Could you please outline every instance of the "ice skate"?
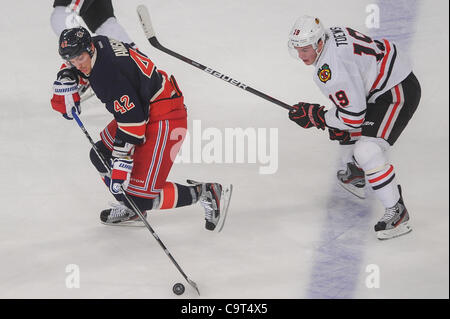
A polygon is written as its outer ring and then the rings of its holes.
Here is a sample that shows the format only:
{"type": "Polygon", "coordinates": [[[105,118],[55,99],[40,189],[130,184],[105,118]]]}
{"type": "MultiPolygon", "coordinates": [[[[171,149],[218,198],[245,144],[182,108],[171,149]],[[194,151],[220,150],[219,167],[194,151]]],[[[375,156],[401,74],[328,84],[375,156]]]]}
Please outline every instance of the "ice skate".
{"type": "Polygon", "coordinates": [[[205,210],[205,229],[212,231],[216,229],[219,233],[223,228],[227,214],[232,191],[232,186],[231,184],[225,187],[218,183],[202,183],[191,180],[187,180],[188,183],[194,185],[201,186],[201,191],[199,200],[201,204],[205,210]]]}
{"type": "Polygon", "coordinates": [[[363,170],[359,168],[353,163],[349,162],[351,163],[347,163],[347,170],[340,170],[337,172],[337,176],[339,184],[345,189],[354,195],[362,199],[366,198],[365,197],[365,193],[364,189],[365,185],[365,175],[363,170]]]}
{"type": "MultiPolygon", "coordinates": [[[[111,225],[118,226],[116,225],[137,226],[144,226],[139,217],[135,212],[127,207],[122,203],[114,203],[110,205],[113,207],[102,211],[100,215],[100,219],[103,224],[107,225],[111,225]]],[[[146,217],[146,211],[142,214],[146,217]]]]}
{"type": "Polygon", "coordinates": [[[381,240],[393,238],[406,234],[412,231],[412,227],[408,224],[409,218],[409,214],[404,204],[401,192],[400,184],[398,186],[400,194],[400,198],[396,205],[390,208],[386,208],[384,216],[380,220],[374,227],[377,237],[381,240]]]}

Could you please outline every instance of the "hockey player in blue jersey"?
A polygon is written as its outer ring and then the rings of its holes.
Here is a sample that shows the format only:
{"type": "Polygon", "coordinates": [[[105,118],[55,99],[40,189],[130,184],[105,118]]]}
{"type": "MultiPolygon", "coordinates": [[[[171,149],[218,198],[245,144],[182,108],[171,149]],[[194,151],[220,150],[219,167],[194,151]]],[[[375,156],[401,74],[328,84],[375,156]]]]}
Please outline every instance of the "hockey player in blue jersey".
{"type": "Polygon", "coordinates": [[[54,94],[51,101],[52,107],[66,118],[71,119],[71,111],[75,106],[77,113],[81,112],[79,95],[77,89],[80,81],[88,81],[96,95],[105,105],[114,118],[101,133],[101,140],[95,143],[103,157],[111,162],[111,175],[103,165],[95,151],[91,150],[90,159],[119,203],[116,207],[101,211],[100,220],[106,224],[126,223],[139,218],[123,199],[121,194],[123,189],[131,197],[143,213],[152,209],[169,209],[193,204],[200,200],[205,210],[206,228],[213,231],[223,216],[221,209],[228,202],[229,188],[217,183],[200,183],[188,180],[191,185],[183,185],[167,181],[167,177],[184,138],[187,126],[187,114],[183,95],[176,82],[174,77],[157,68],[147,56],[130,45],[104,36],[91,37],[88,31],[82,27],[63,30],[59,40],[59,54],[66,62],[58,73],[53,86],[54,94]]]}

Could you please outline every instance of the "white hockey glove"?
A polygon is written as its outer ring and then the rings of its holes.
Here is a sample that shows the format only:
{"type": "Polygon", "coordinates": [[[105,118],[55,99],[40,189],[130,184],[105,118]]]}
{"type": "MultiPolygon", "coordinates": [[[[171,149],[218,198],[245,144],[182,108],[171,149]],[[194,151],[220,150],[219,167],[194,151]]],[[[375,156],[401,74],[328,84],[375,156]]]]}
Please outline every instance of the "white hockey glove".
{"type": "Polygon", "coordinates": [[[122,193],[128,187],[133,167],[133,160],[130,156],[126,158],[118,158],[112,159],[112,170],[111,175],[110,190],[112,194],[116,195],[122,193]]]}
{"type": "Polygon", "coordinates": [[[52,108],[62,114],[64,118],[71,120],[73,119],[72,113],[72,109],[75,108],[77,114],[81,114],[80,97],[78,90],[78,84],[75,79],[67,78],[62,78],[57,80],[53,84],[53,97],[51,101],[52,108]]]}
{"type": "Polygon", "coordinates": [[[116,140],[114,143],[114,147],[112,153],[111,166],[112,170],[111,173],[110,190],[112,194],[119,194],[126,190],[129,184],[130,179],[133,166],[133,162],[132,155],[133,155],[135,146],[132,144],[116,140]]]}

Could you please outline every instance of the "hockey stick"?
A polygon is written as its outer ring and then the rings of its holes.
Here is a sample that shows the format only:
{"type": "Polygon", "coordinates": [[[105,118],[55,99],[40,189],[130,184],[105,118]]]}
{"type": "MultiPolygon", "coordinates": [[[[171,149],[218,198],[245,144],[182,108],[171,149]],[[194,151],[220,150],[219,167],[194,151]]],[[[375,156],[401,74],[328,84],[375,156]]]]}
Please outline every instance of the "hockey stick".
{"type": "MultiPolygon", "coordinates": [[[[200,293],[197,285],[194,281],[190,280],[171,254],[159,237],[150,225],[139,209],[131,198],[122,189],[122,193],[125,199],[129,204],[133,210],[139,217],[153,236],[155,238],[166,254],[175,266],[185,279],[197,292],[200,296],[200,293]]],[[[100,153],[91,137],[85,128],[83,124],[77,114],[75,108],[73,108],[72,113],[73,117],[89,141],[96,154],[99,158],[106,170],[110,173],[111,171],[110,167],[107,163],[102,154],[100,153]]]]}
{"type": "Polygon", "coordinates": [[[274,98],[263,93],[243,83],[228,76],[213,69],[188,58],[169,49],[160,44],[155,34],[147,8],[145,5],[139,5],[137,8],[137,13],[139,17],[142,27],[147,38],[151,45],[156,48],[166,53],[187,63],[204,71],[209,74],[221,79],[233,85],[246,91],[256,95],[264,99],[280,106],[284,108],[289,110],[293,109],[292,106],[274,98]]]}

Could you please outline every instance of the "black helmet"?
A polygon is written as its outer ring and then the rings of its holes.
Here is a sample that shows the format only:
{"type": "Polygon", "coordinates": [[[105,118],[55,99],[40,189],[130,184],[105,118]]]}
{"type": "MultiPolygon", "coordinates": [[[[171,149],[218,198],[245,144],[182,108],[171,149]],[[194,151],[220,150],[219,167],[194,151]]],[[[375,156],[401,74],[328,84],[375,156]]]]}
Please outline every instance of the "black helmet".
{"type": "Polygon", "coordinates": [[[69,60],[83,53],[83,52],[87,52],[92,58],[93,52],[91,45],[92,41],[88,30],[80,26],[75,28],[67,29],[63,30],[60,36],[59,41],[59,55],[65,60],[69,60]]]}

